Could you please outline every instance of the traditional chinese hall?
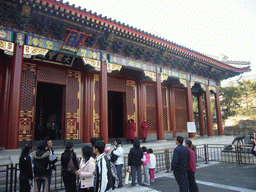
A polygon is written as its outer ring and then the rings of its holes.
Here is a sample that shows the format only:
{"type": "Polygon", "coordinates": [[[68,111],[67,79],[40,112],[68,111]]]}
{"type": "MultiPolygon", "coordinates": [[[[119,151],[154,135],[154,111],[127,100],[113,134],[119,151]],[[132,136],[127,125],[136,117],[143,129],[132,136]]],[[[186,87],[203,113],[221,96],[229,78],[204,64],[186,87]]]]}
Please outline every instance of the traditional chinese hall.
{"type": "Polygon", "coordinates": [[[54,0],[1,0],[0,9],[0,128],[0,147],[8,149],[15,149],[27,142],[39,142],[49,135],[52,140],[62,142],[69,140],[79,143],[89,143],[91,137],[102,136],[107,144],[111,138],[126,138],[126,121],[134,119],[136,126],[135,137],[142,139],[141,124],[146,117],[148,124],[148,140],[164,140],[173,139],[178,135],[187,136],[192,138],[198,135],[214,136],[210,99],[214,97],[215,103],[217,130],[217,135],[223,135],[223,129],[218,85],[220,81],[251,70],[249,64],[243,65],[236,65],[210,57],[139,29],[79,7],[54,0]],[[195,122],[196,132],[188,133],[187,122],[195,122]],[[193,101],[197,102],[198,114],[193,111],[193,101]]]}

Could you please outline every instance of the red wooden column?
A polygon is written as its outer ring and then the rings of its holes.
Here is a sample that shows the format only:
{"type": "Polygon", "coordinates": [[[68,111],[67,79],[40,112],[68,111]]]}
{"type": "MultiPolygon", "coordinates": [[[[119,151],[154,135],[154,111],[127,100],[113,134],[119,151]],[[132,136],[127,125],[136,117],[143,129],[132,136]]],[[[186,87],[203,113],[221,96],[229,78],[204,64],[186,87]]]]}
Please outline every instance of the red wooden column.
{"type": "Polygon", "coordinates": [[[84,79],[84,103],[85,101],[84,107],[84,111],[83,115],[84,119],[84,123],[83,138],[83,142],[86,143],[90,143],[90,139],[92,138],[93,134],[93,108],[92,110],[93,106],[93,75],[91,74],[85,74],[84,79]]]}
{"type": "Polygon", "coordinates": [[[138,126],[139,132],[138,130],[139,138],[142,139],[142,132],[141,125],[145,117],[147,120],[146,113],[146,87],[145,83],[140,82],[138,85],[138,126]]]}
{"type": "Polygon", "coordinates": [[[174,92],[175,93],[173,88],[171,88],[170,91],[170,114],[171,118],[170,116],[171,124],[171,129],[173,132],[173,138],[177,137],[176,136],[176,120],[175,105],[175,96],[174,92]]]}
{"type": "Polygon", "coordinates": [[[219,90],[217,86],[216,88],[215,99],[216,111],[217,121],[218,131],[218,135],[224,135],[223,130],[222,118],[221,111],[219,96],[219,90]]]}
{"type": "MultiPolygon", "coordinates": [[[[192,94],[190,82],[189,80],[186,81],[187,85],[187,110],[188,118],[188,122],[194,122],[193,106],[192,101],[192,94]]],[[[195,133],[189,133],[189,138],[193,138],[195,137],[195,133]]]]}
{"type": "Polygon", "coordinates": [[[164,140],[164,132],[163,115],[162,98],[161,80],[161,76],[157,71],[156,76],[156,110],[157,126],[157,139],[160,140],[164,140]]]}
{"type": "Polygon", "coordinates": [[[6,145],[7,133],[7,129],[8,111],[9,101],[10,75],[10,58],[3,54],[1,55],[2,59],[0,63],[3,67],[4,66],[3,61],[7,62],[9,64],[6,64],[4,70],[5,74],[3,74],[3,86],[1,98],[2,98],[0,105],[0,124],[1,130],[0,143],[0,147],[5,147],[6,145]]]}
{"type": "Polygon", "coordinates": [[[210,94],[209,89],[207,84],[205,87],[205,102],[206,110],[207,126],[208,136],[213,136],[213,131],[212,118],[211,113],[210,98],[210,94]]]}
{"type": "Polygon", "coordinates": [[[198,96],[198,105],[199,119],[200,131],[200,135],[203,136],[205,135],[205,125],[204,121],[203,106],[202,97],[202,93],[199,93],[198,96]]]}
{"type": "Polygon", "coordinates": [[[108,133],[108,99],[107,80],[107,60],[102,60],[104,61],[101,61],[100,82],[100,136],[103,137],[105,143],[107,143],[109,142],[108,133]]]}
{"type": "Polygon", "coordinates": [[[19,45],[15,43],[14,48],[14,54],[11,63],[10,91],[9,100],[8,126],[7,135],[6,148],[9,149],[17,149],[18,147],[18,143],[19,137],[18,139],[19,126],[20,106],[21,83],[22,76],[23,60],[23,46],[19,46],[19,45]]]}

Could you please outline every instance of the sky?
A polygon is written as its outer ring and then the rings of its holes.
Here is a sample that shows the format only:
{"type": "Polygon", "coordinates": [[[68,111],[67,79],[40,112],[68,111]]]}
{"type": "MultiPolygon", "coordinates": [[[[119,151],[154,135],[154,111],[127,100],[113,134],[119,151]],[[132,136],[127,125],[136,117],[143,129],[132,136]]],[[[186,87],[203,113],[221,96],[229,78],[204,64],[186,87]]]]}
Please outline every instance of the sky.
{"type": "Polygon", "coordinates": [[[228,60],[250,61],[252,72],[246,75],[256,76],[256,0],[168,0],[68,0],[70,5],[74,4],[89,11],[95,12],[113,20],[121,22],[148,32],[198,52],[209,55],[221,57],[221,55],[229,56],[228,60]]]}

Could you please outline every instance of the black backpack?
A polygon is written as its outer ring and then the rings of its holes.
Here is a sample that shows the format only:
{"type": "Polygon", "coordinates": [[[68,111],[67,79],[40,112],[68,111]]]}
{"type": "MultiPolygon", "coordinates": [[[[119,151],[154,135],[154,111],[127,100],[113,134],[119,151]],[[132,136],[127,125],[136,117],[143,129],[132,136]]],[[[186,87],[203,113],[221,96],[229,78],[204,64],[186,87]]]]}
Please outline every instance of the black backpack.
{"type": "MultiPolygon", "coordinates": [[[[111,162],[110,161],[108,157],[107,156],[106,154],[104,157],[107,165],[108,171],[107,176],[108,174],[108,181],[107,190],[112,189],[114,189],[118,187],[119,181],[117,174],[116,168],[114,164],[111,162]]],[[[101,162],[101,168],[102,166],[102,160],[101,162]]]]}

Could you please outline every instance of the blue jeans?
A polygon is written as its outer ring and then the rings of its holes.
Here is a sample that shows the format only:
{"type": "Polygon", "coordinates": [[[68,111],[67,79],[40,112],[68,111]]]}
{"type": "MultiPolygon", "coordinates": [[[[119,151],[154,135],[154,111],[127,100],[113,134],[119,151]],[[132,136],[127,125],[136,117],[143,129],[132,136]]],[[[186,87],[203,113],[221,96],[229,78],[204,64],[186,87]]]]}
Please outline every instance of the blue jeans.
{"type": "Polygon", "coordinates": [[[137,171],[138,180],[137,178],[137,182],[140,186],[141,184],[142,177],[141,172],[141,165],[137,166],[131,166],[131,170],[132,180],[132,186],[135,186],[136,173],[137,171]]]}
{"type": "Polygon", "coordinates": [[[116,167],[117,173],[118,179],[119,177],[119,182],[118,187],[122,187],[123,186],[122,181],[122,170],[123,164],[119,164],[121,165],[115,165],[116,167]]]}

